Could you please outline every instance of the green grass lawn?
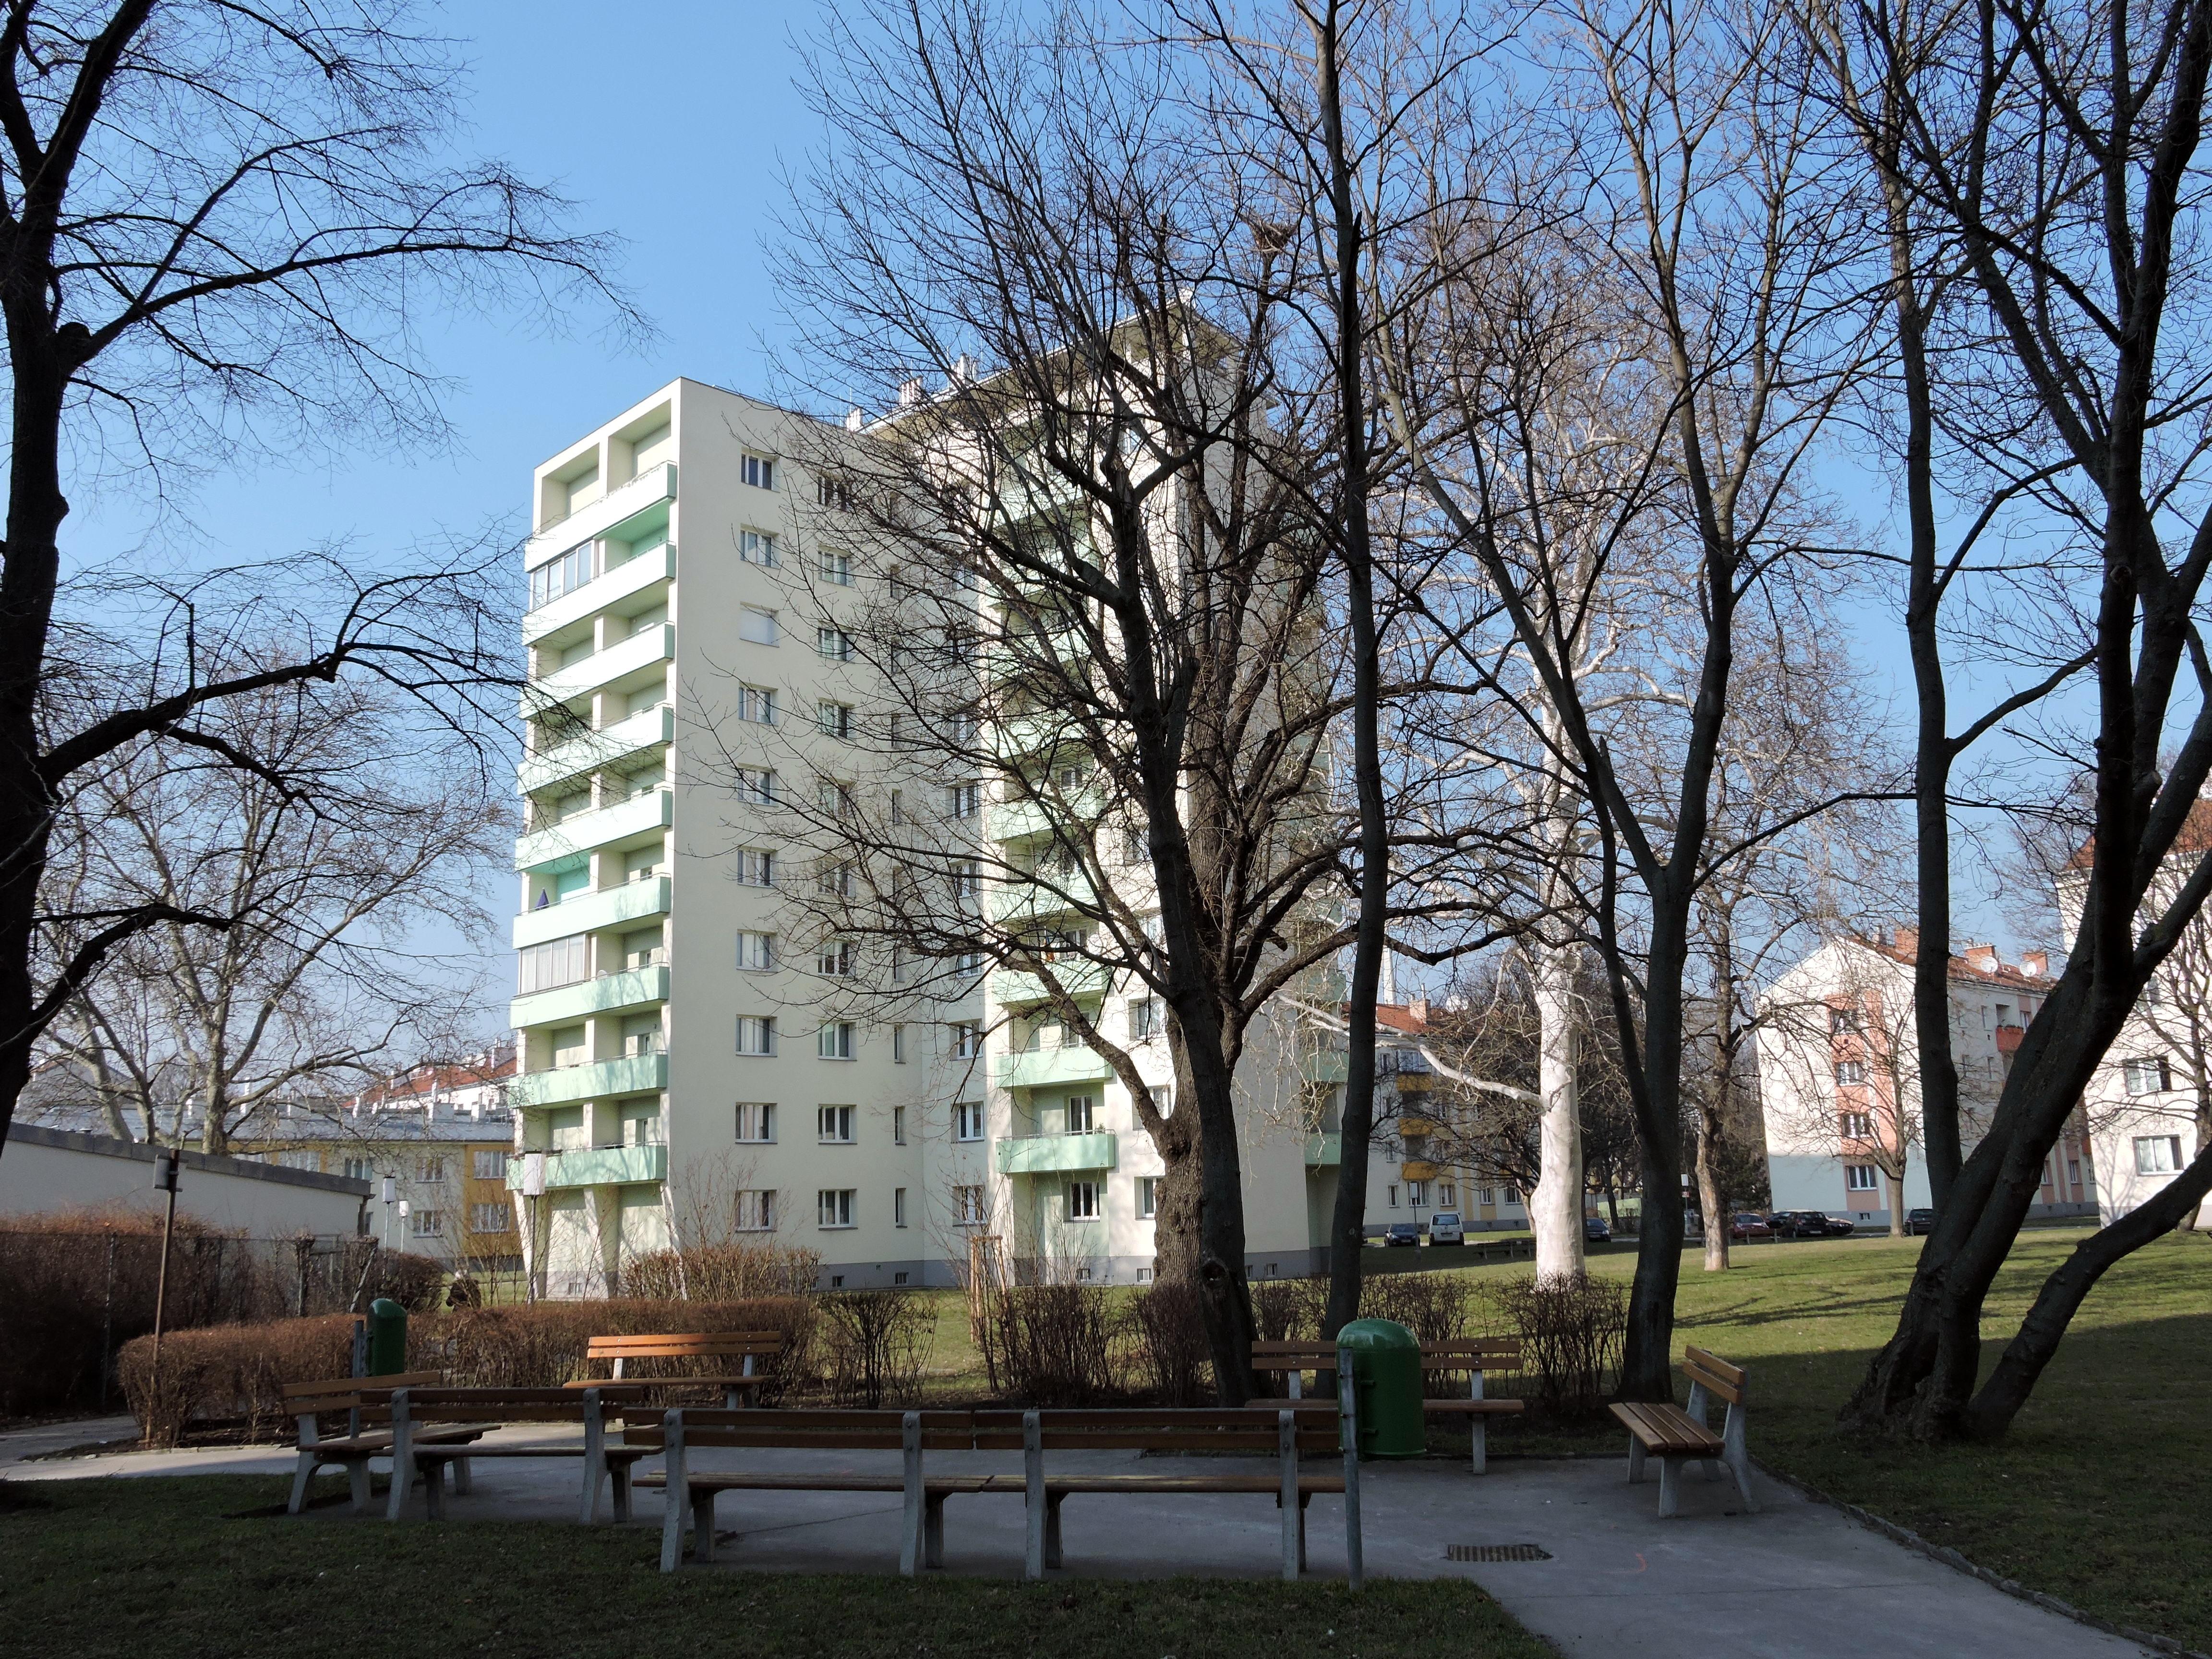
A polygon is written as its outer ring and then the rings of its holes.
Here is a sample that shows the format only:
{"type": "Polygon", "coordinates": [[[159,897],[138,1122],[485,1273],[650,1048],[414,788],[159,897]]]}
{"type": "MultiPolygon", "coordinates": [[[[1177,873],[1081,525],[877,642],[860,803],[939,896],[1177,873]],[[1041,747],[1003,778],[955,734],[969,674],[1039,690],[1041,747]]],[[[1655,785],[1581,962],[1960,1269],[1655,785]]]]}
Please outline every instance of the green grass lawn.
{"type": "Polygon", "coordinates": [[[899,1659],[934,1655],[1014,1659],[1276,1659],[1291,1653],[1359,1659],[1433,1659],[1443,1632],[1454,1659],[1542,1659],[1548,1652],[1474,1585],[1459,1581],[1376,1582],[1357,1597],[1336,1584],[1265,1581],[1062,1582],[1041,1586],[986,1579],[657,1571],[658,1534],[550,1523],[473,1522],[464,1528],[321,1524],[239,1513],[281,1503],[287,1482],[265,1477],[202,1477],[0,1485],[0,1646],[47,1659],[289,1658],[323,1651],[356,1659],[419,1659],[440,1654],[689,1656],[704,1652],[899,1659]]]}

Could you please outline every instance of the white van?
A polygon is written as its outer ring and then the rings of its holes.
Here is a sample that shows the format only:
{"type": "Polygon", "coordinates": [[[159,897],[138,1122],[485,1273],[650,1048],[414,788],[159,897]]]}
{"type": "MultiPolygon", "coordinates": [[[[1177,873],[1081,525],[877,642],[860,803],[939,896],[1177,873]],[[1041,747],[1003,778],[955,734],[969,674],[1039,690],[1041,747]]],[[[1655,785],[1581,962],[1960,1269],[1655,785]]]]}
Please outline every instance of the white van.
{"type": "Polygon", "coordinates": [[[1460,1215],[1454,1212],[1436,1212],[1430,1216],[1428,1225],[1428,1243],[1431,1245],[1463,1245],[1465,1238],[1460,1215]]]}

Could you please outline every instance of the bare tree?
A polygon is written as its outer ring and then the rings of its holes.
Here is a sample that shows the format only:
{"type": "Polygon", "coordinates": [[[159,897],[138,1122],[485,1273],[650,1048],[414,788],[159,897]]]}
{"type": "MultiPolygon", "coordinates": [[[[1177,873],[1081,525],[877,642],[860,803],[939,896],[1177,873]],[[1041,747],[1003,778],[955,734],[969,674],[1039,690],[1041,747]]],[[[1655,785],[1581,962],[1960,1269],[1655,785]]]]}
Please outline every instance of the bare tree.
{"type": "Polygon", "coordinates": [[[52,914],[41,898],[57,818],[86,775],[141,743],[252,771],[267,764],[203,721],[205,710],[269,685],[325,686],[343,676],[382,677],[459,724],[503,715],[481,697],[489,683],[512,684],[505,629],[488,626],[483,561],[465,555],[401,574],[362,576],[357,556],[179,587],[149,582],[100,593],[63,577],[60,538],[72,488],[133,479],[161,488],[193,471],[263,451],[289,453],[317,429],[435,439],[434,383],[415,359],[414,325],[433,301],[483,304],[521,289],[539,301],[604,297],[605,242],[559,231],[560,202],[495,163],[453,169],[433,158],[455,129],[455,70],[444,42],[412,33],[398,0],[323,7],[296,0],[21,0],[0,15],[0,303],[11,391],[4,572],[0,574],[0,1134],[11,1119],[40,1035],[119,944],[165,923],[227,927],[234,918],[167,903],[52,914]],[[298,601],[283,651],[246,661],[230,633],[240,610],[298,601]],[[120,610],[141,620],[124,659],[85,665],[72,653],[120,610]]]}
{"type": "Polygon", "coordinates": [[[76,896],[115,914],[155,907],[233,919],[221,930],[176,919],[126,939],[49,1033],[50,1044],[88,1075],[117,1127],[134,1110],[149,1140],[182,1142],[186,1111],[197,1115],[201,1150],[220,1153],[258,1115],[279,1104],[343,1094],[390,1063],[395,1042],[434,1043],[461,1023],[481,986],[409,947],[409,933],[429,922],[489,933],[472,878],[495,854],[506,814],[488,797],[472,752],[428,750],[394,695],[350,684],[328,690],[274,685],[214,707],[200,726],[243,752],[252,745],[279,777],[322,779],[318,801],[221,757],[180,768],[151,742],[121,754],[74,798],[63,836],[79,844],[88,874],[76,896]]]}

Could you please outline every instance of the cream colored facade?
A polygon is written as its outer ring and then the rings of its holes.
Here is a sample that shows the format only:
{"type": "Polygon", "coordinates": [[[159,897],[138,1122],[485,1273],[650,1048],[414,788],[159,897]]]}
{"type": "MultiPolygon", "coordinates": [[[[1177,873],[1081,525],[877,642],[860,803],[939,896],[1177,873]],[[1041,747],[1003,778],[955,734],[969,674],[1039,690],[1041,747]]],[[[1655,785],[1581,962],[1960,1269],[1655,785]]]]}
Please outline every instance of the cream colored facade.
{"type": "MultiPolygon", "coordinates": [[[[810,858],[757,781],[733,790],[737,772],[775,774],[777,789],[866,786],[872,757],[837,735],[836,709],[868,704],[867,669],[841,657],[823,635],[872,580],[796,455],[829,453],[839,435],[788,411],[687,379],[664,387],[545,462],[533,479],[522,789],[529,819],[517,847],[516,1152],[508,1175],[526,1251],[548,1295],[588,1295],[617,1285],[623,1261],[726,1224],[821,1251],[823,1287],[951,1282],[981,1236],[1012,1259],[1042,1253],[1071,1275],[1140,1282],[1153,1266],[1152,1190],[1162,1166],[1126,1092],[1102,1059],[1065,1036],[1025,975],[993,971],[891,1024],[838,1012],[854,1005],[793,921],[788,882],[813,878],[810,858]]],[[[1334,1137],[1319,1130],[1338,1061],[1287,1012],[1255,1028],[1238,1074],[1250,1273],[1258,1277],[1310,1272],[1320,1260],[1336,1181],[1334,1137]]],[[[981,828],[1018,866],[1034,816],[988,797],[981,828]]],[[[1112,1034],[1135,1030],[1132,997],[1102,976],[1089,997],[1112,1034]]],[[[1131,1038],[1148,1087],[1172,1086],[1165,1037],[1131,1038]]],[[[1377,1159],[1376,1201],[1402,1176],[1377,1159]]]]}

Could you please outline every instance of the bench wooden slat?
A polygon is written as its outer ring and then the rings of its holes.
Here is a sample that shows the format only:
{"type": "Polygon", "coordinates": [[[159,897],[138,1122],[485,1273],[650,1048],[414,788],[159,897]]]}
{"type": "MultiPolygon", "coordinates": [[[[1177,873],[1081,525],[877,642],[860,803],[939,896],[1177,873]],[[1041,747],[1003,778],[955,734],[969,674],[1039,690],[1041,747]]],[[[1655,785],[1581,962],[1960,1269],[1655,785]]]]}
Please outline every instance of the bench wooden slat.
{"type": "Polygon", "coordinates": [[[1727,1371],[1735,1373],[1731,1377],[1715,1367],[1718,1362],[1711,1362],[1697,1349],[1686,1350],[1683,1369],[1686,1378],[1693,1383],[1702,1384],[1707,1390],[1731,1406],[1741,1405],[1745,1401],[1741,1382],[1744,1373],[1735,1366],[1727,1367],[1727,1371]]]}
{"type": "Polygon", "coordinates": [[[1663,1455],[1716,1456],[1724,1447],[1721,1437],[1698,1425],[1679,1407],[1644,1402],[1618,1402],[1608,1408],[1650,1452],[1663,1455]]]}
{"type": "Polygon", "coordinates": [[[1424,1413],[1488,1415],[1517,1414],[1526,1410],[1526,1401],[1517,1398],[1505,1396],[1477,1398],[1456,1397],[1424,1399],[1424,1413]]]}
{"type": "Polygon", "coordinates": [[[714,1357],[774,1355],[784,1346],[784,1338],[777,1333],[742,1332],[653,1334],[641,1336],[593,1337],[587,1340],[587,1358],[714,1357]]]}
{"type": "Polygon", "coordinates": [[[1741,1388],[1747,1379],[1747,1370],[1722,1359],[1710,1351],[1692,1346],[1686,1346],[1684,1352],[1685,1364],[1695,1363],[1734,1387],[1741,1388]]]}

